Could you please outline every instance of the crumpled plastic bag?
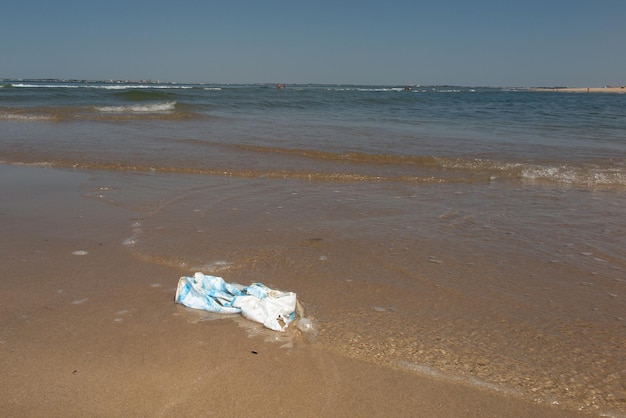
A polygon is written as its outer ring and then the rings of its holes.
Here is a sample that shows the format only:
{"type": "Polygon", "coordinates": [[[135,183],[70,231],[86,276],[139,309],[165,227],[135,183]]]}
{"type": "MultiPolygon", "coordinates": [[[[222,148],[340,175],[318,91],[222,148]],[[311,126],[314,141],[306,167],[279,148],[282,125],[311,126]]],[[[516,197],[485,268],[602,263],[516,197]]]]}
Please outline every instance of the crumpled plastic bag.
{"type": "Polygon", "coordinates": [[[178,283],[175,301],[188,307],[218,313],[241,313],[245,318],[262,324],[266,327],[276,331],[284,331],[295,318],[296,314],[296,294],[292,292],[284,292],[271,289],[260,283],[254,283],[247,287],[234,283],[225,282],[221,277],[205,275],[197,271],[193,277],[181,277],[178,283]]]}

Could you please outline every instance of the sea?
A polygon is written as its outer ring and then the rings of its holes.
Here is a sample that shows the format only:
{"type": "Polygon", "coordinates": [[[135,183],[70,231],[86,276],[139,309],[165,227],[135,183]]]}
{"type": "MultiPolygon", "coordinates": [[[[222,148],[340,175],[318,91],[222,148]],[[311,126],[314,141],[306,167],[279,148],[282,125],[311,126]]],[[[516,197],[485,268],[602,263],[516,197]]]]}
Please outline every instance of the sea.
{"type": "Polygon", "coordinates": [[[4,80],[0,89],[0,163],[37,166],[92,174],[82,190],[85,197],[138,212],[120,244],[145,262],[179,267],[192,275],[197,270],[246,285],[257,281],[296,293],[314,327],[309,342],[338,353],[391,367],[518,396],[542,403],[609,416],[626,416],[626,94],[565,92],[547,89],[441,86],[407,86],[228,84],[199,84],[116,81],[4,80]]]}

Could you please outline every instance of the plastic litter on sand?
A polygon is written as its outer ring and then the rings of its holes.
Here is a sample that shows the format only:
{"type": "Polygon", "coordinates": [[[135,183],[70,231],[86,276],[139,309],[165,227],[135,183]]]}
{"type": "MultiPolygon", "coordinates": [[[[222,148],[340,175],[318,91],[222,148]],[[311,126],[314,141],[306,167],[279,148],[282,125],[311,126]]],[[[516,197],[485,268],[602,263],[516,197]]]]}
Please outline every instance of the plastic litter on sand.
{"type": "Polygon", "coordinates": [[[240,313],[247,319],[263,324],[267,328],[277,331],[284,331],[296,316],[296,294],[292,292],[284,292],[272,289],[260,283],[254,283],[246,287],[239,284],[226,282],[222,277],[206,275],[197,271],[193,277],[180,277],[174,301],[188,307],[212,312],[229,314],[240,313]]]}

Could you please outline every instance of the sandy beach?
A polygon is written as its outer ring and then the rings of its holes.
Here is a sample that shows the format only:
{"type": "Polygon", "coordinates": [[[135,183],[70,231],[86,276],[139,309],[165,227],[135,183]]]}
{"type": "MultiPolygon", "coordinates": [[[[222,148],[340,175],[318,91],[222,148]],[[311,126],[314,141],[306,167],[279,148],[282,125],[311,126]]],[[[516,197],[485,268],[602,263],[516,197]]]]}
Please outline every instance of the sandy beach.
{"type": "Polygon", "coordinates": [[[626,93],[626,87],[622,86],[616,87],[612,87],[606,86],[608,87],[565,87],[545,88],[541,88],[531,89],[534,91],[564,92],[569,93],[626,93]]]}
{"type": "Polygon", "coordinates": [[[177,278],[191,273],[185,269],[153,264],[136,258],[122,244],[137,213],[85,198],[82,185],[91,173],[0,165],[0,221],[2,258],[0,284],[0,410],[8,417],[137,416],[348,416],[513,417],[531,416],[556,417],[590,416],[580,412],[532,402],[496,390],[447,381],[408,370],[400,370],[347,357],[316,345],[314,338],[292,330],[280,335],[241,318],[208,316],[173,303],[177,278]]]}

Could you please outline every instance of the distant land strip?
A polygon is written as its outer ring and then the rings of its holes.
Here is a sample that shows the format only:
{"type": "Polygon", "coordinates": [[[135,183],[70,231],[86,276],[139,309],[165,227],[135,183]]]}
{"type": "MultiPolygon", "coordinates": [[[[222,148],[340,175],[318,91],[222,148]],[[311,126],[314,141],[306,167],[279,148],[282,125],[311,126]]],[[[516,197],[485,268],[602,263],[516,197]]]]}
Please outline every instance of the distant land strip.
{"type": "Polygon", "coordinates": [[[579,93],[626,93],[626,86],[615,87],[613,86],[607,86],[605,87],[546,87],[533,88],[529,90],[536,91],[562,92],[579,93]]]}

